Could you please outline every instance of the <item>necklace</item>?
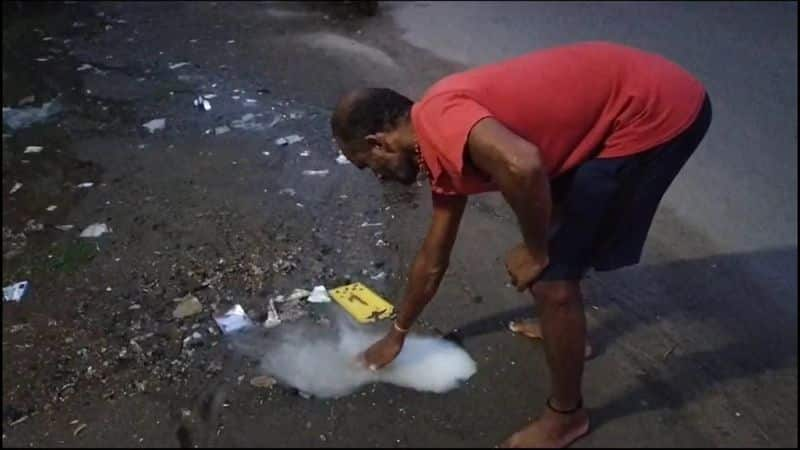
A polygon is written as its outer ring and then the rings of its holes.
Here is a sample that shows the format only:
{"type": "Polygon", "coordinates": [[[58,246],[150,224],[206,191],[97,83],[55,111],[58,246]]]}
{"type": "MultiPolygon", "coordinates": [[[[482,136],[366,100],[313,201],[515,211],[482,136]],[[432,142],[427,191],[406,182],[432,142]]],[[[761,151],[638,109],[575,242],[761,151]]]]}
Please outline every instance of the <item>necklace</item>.
{"type": "Polygon", "coordinates": [[[424,174],[426,178],[429,178],[429,173],[424,161],[420,147],[418,143],[415,143],[415,151],[418,167],[420,172],[424,174]]]}

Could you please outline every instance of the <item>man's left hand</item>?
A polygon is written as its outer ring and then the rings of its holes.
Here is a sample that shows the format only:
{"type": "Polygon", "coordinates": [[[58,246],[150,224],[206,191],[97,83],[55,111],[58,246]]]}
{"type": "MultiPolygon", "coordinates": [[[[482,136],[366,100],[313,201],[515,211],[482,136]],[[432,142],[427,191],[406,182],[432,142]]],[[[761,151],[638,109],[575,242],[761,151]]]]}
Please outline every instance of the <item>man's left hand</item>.
{"type": "Polygon", "coordinates": [[[512,284],[521,292],[530,287],[548,265],[549,263],[549,258],[546,252],[534,252],[524,242],[516,246],[509,251],[506,257],[506,268],[511,279],[512,284]]]}

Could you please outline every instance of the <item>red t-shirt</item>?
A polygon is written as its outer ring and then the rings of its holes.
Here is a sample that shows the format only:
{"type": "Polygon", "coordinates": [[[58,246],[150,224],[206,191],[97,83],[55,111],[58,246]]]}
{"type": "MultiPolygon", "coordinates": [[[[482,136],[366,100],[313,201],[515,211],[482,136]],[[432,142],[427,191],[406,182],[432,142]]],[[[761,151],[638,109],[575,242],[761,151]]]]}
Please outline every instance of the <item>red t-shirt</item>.
{"type": "Polygon", "coordinates": [[[434,84],[413,107],[411,117],[424,161],[430,172],[432,189],[435,193],[464,195],[497,190],[490,178],[464,162],[465,145],[472,127],[483,118],[492,117],[539,148],[543,162],[552,179],[591,158],[608,158],[625,156],[649,150],[677,136],[691,124],[698,114],[705,96],[705,90],[701,83],[679,66],[658,55],[611,43],[589,42],[548,49],[449,76],[434,84]]]}

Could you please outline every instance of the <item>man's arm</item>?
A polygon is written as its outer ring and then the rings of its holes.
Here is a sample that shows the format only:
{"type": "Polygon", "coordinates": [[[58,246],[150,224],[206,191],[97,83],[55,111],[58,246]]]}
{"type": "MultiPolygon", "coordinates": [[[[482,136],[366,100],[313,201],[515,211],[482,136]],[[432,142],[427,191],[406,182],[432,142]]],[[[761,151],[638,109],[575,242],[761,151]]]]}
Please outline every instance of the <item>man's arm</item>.
{"type": "Polygon", "coordinates": [[[445,196],[433,194],[433,215],[431,224],[425,239],[413,262],[409,273],[403,300],[397,314],[395,325],[384,338],[368,349],[363,356],[366,365],[373,370],[381,368],[393,361],[402,348],[407,330],[411,327],[418,316],[434,296],[449,264],[450,255],[456,239],[459,225],[466,203],[466,196],[445,196]]]}
{"type": "Polygon", "coordinates": [[[477,168],[490,175],[517,216],[525,244],[523,248],[515,249],[516,255],[509,255],[508,265],[514,282],[522,290],[535,280],[548,263],[548,229],[550,224],[552,204],[548,175],[541,159],[539,149],[532,143],[520,137],[492,118],[486,118],[477,123],[469,134],[467,152],[472,162],[477,168]],[[530,267],[526,269],[515,267],[521,271],[515,274],[512,266],[521,263],[530,267]]]}
{"type": "Polygon", "coordinates": [[[446,196],[434,194],[433,199],[433,215],[429,230],[423,243],[415,258],[410,270],[403,302],[398,312],[396,322],[398,326],[404,329],[409,329],[417,317],[435,294],[442,279],[448,267],[450,255],[456,239],[459,225],[466,203],[466,196],[446,196]]]}

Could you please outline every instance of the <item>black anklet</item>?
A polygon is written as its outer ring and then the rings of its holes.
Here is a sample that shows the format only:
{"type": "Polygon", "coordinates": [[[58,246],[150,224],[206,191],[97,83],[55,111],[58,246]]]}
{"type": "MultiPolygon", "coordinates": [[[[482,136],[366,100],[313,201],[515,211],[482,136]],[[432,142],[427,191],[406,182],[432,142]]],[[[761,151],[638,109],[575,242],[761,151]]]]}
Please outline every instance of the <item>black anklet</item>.
{"type": "Polygon", "coordinates": [[[546,403],[548,408],[552,411],[556,413],[565,415],[569,415],[573,414],[583,408],[583,403],[581,398],[576,407],[572,409],[564,411],[565,410],[560,410],[554,407],[551,402],[552,398],[548,398],[546,403]]]}

